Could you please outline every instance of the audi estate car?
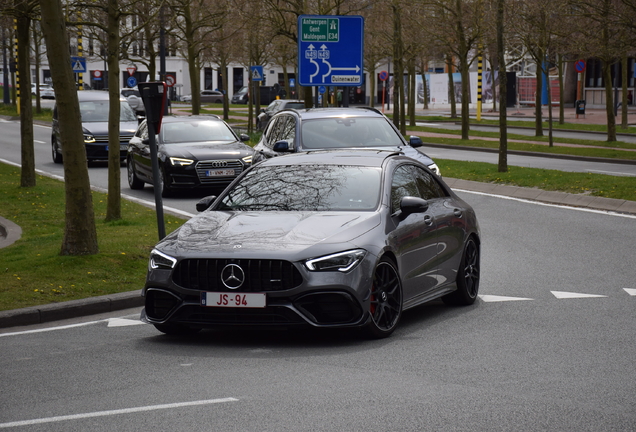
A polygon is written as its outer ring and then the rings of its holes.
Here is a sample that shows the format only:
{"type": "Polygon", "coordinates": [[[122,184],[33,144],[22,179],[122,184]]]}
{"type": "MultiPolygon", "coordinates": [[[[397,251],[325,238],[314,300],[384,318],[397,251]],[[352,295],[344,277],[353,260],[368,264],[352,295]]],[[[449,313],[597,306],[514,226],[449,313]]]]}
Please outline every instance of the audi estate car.
{"type": "MultiPolygon", "coordinates": [[[[110,107],[109,94],[103,91],[85,90],[77,92],[88,163],[99,160],[108,160],[108,156],[110,143],[108,139],[108,120],[110,107]]],[[[138,121],[133,111],[125,98],[120,96],[120,140],[112,144],[118,148],[122,163],[126,158],[128,143],[138,126],[138,121]]],[[[58,107],[56,103],[53,113],[51,140],[52,158],[55,163],[63,163],[62,144],[60,137],[58,117],[58,107]]]]}
{"type": "Polygon", "coordinates": [[[251,165],[253,149],[242,141],[248,141],[250,137],[242,133],[239,137],[220,117],[207,115],[185,116],[164,117],[160,131],[156,138],[160,177],[156,183],[153,175],[149,144],[148,127],[145,120],[140,124],[128,147],[127,162],[127,172],[128,182],[131,189],[142,189],[146,183],[159,187],[163,197],[169,196],[176,190],[208,188],[221,190],[229,184],[242,172],[251,165]]]}
{"type": "Polygon", "coordinates": [[[266,328],[271,327],[359,328],[374,338],[387,337],[396,329],[403,311],[438,298],[451,305],[471,305],[477,297],[480,277],[480,233],[475,212],[425,165],[399,152],[376,150],[334,150],[293,154],[269,159],[251,167],[239,177],[218,197],[206,197],[197,204],[198,214],[157,244],[151,252],[146,282],[142,292],[146,300],[141,319],[167,334],[195,332],[204,328],[249,327],[266,328]]]}
{"type": "Polygon", "coordinates": [[[288,153],[332,149],[352,149],[369,148],[401,151],[407,155],[422,162],[439,176],[441,171],[433,160],[416,148],[423,146],[421,137],[411,136],[408,143],[391,121],[377,109],[369,107],[342,108],[287,109],[279,111],[270,119],[259,143],[255,148],[254,162],[288,153]]]}

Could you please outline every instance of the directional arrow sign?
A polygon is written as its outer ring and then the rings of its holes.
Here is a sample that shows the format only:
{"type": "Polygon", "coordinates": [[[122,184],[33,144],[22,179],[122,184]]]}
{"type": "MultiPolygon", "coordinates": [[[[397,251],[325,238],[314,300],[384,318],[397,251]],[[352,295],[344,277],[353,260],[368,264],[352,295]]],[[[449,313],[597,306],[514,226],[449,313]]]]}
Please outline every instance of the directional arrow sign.
{"type": "Polygon", "coordinates": [[[298,19],[298,50],[299,84],[305,86],[335,85],[340,86],[360,86],[363,82],[363,59],[364,19],[360,16],[335,16],[301,15],[298,19]]]}

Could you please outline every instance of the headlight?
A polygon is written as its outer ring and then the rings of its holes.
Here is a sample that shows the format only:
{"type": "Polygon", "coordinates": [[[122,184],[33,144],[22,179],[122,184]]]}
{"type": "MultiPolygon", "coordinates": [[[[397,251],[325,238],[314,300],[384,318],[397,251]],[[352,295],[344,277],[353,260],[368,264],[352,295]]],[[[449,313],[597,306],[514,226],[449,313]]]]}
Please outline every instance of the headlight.
{"type": "Polygon", "coordinates": [[[189,159],[170,157],[169,159],[172,165],[177,166],[186,166],[191,165],[194,161],[189,159]]]}
{"type": "Polygon", "coordinates": [[[428,168],[436,174],[436,175],[441,176],[441,173],[439,167],[434,163],[430,165],[428,165],[428,168]]]}
{"type": "Polygon", "coordinates": [[[305,262],[305,266],[311,271],[334,271],[347,272],[353,268],[363,259],[366,254],[366,251],[362,249],[357,249],[311,259],[305,262]]]}
{"type": "Polygon", "coordinates": [[[165,254],[155,249],[151,251],[149,264],[150,268],[155,269],[173,269],[177,261],[176,259],[165,254]]]}
{"type": "Polygon", "coordinates": [[[84,133],[84,139],[85,143],[92,143],[96,141],[93,135],[91,134],[84,133]]]}
{"type": "Polygon", "coordinates": [[[247,164],[245,165],[250,165],[252,164],[252,160],[253,156],[251,155],[242,158],[243,163],[247,164]]]}

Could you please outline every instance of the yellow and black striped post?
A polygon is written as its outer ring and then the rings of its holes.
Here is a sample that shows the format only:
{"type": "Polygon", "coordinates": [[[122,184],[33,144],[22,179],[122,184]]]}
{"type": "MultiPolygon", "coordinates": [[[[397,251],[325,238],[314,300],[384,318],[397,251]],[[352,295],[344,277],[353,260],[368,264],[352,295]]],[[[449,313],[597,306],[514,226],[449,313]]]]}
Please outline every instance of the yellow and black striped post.
{"type": "Polygon", "coordinates": [[[18,33],[17,19],[14,19],[14,53],[16,81],[16,105],[18,116],[20,113],[20,81],[18,65],[18,40],[17,31],[18,33]]]}
{"type": "Polygon", "coordinates": [[[476,114],[477,121],[481,121],[482,103],[482,85],[483,67],[483,63],[482,48],[480,44],[479,48],[478,59],[477,66],[478,64],[477,88],[477,116],[476,114]]]}
{"type": "MultiPolygon", "coordinates": [[[[82,34],[82,27],[80,24],[77,28],[77,43],[78,57],[83,57],[83,48],[82,43],[83,45],[82,34]]],[[[78,76],[78,90],[83,90],[83,73],[79,71],[78,76]]]]}

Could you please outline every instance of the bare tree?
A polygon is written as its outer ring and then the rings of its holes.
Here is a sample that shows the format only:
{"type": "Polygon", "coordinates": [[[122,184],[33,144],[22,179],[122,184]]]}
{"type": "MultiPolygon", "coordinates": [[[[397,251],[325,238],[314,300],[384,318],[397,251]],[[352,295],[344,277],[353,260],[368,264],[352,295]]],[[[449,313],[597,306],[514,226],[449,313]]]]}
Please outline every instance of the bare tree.
{"type": "Polygon", "coordinates": [[[89,176],[86,161],[86,152],[83,135],[78,99],[71,67],[71,61],[61,0],[40,0],[43,33],[45,38],[58,110],[58,117],[61,138],[64,144],[62,147],[64,162],[66,208],[64,238],[61,249],[61,255],[89,255],[98,253],[98,246],[89,176]]]}

